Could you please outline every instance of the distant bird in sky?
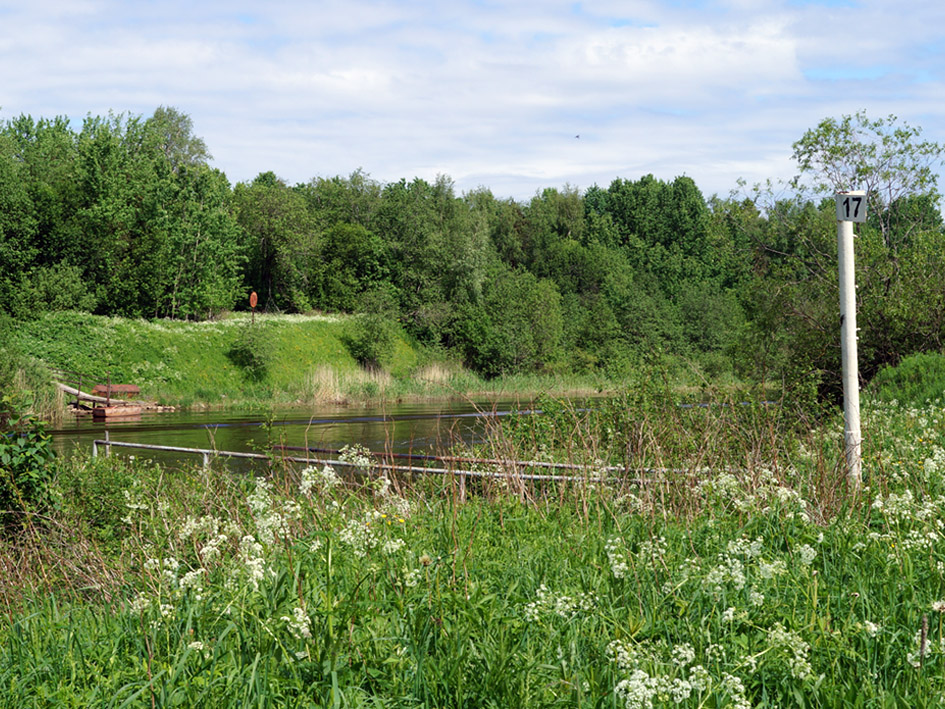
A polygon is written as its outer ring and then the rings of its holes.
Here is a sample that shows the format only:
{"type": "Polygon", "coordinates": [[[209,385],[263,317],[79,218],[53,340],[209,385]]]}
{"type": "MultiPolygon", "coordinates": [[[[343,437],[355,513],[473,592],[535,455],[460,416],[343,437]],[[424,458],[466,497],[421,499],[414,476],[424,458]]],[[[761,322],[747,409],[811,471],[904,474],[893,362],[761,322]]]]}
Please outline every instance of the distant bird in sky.
{"type": "Polygon", "coordinates": [[[580,139],[580,134],[574,135],[575,139],[580,139]]]}

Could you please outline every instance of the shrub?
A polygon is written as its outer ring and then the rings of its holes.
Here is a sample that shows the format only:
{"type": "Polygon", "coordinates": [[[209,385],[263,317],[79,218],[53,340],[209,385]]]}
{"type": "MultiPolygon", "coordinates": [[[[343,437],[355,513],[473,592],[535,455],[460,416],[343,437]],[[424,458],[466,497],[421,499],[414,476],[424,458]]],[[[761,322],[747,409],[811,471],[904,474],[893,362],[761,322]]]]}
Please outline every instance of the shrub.
{"type": "Polygon", "coordinates": [[[258,382],[265,378],[268,373],[273,355],[273,346],[271,341],[267,336],[266,328],[257,326],[249,326],[241,331],[236,340],[227,353],[230,360],[236,365],[242,368],[250,379],[258,382]]]}
{"type": "Polygon", "coordinates": [[[362,366],[368,369],[375,370],[380,369],[382,361],[386,359],[392,354],[395,342],[394,327],[392,323],[384,317],[373,314],[361,314],[356,317],[342,337],[342,341],[353,358],[362,366]]]}
{"type": "Polygon", "coordinates": [[[945,355],[933,352],[913,354],[905,358],[896,367],[886,367],[878,373],[871,384],[871,388],[882,401],[896,400],[904,404],[920,406],[933,401],[945,395],[945,355]]]}
{"type": "Polygon", "coordinates": [[[360,307],[362,312],[353,321],[342,338],[343,343],[353,358],[362,366],[371,370],[379,370],[383,360],[388,359],[394,350],[396,337],[396,327],[394,323],[397,313],[393,295],[389,290],[377,289],[362,295],[360,307]]]}
{"type": "Polygon", "coordinates": [[[5,395],[0,398],[0,519],[5,527],[12,526],[24,513],[41,511],[48,507],[52,500],[52,485],[55,475],[55,462],[50,437],[45,431],[44,424],[33,415],[25,412],[29,407],[29,403],[11,395],[5,395]]]}

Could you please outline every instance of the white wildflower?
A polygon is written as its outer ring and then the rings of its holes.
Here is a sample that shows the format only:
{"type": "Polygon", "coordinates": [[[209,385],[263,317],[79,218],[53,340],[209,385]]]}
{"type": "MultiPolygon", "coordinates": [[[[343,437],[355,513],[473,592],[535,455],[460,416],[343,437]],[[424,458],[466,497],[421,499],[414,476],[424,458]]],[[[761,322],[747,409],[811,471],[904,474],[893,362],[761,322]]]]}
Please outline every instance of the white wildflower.
{"type": "Polygon", "coordinates": [[[129,602],[129,609],[132,613],[139,614],[143,612],[149,608],[151,604],[151,599],[145,592],[140,592],[129,602]]]}
{"type": "Polygon", "coordinates": [[[302,470],[301,474],[300,491],[302,495],[311,496],[313,488],[322,492],[328,492],[334,488],[340,486],[342,482],[341,478],[337,475],[332,467],[326,464],[320,472],[315,466],[309,466],[302,470]]]}
{"type": "Polygon", "coordinates": [[[293,617],[282,616],[281,620],[287,623],[289,632],[297,639],[309,639],[312,637],[311,630],[310,618],[304,608],[300,607],[293,608],[293,617]]]}
{"type": "Polygon", "coordinates": [[[693,665],[689,671],[689,682],[693,689],[699,692],[705,692],[711,685],[711,677],[708,671],[701,665],[693,665]]]}
{"type": "Polygon", "coordinates": [[[694,662],[695,658],[695,651],[691,644],[687,643],[684,643],[674,646],[674,647],[671,653],[672,662],[679,667],[686,667],[694,662]]]}
{"type": "Polygon", "coordinates": [[[626,641],[617,639],[610,642],[605,650],[607,655],[622,671],[628,671],[636,665],[637,659],[637,652],[635,648],[626,641]]]}
{"type": "Polygon", "coordinates": [[[813,562],[817,555],[817,550],[807,544],[805,544],[800,547],[798,551],[801,563],[805,566],[810,566],[813,562]]]}
{"type": "Polygon", "coordinates": [[[619,579],[623,578],[627,575],[629,568],[626,562],[626,556],[623,547],[623,541],[620,537],[609,538],[605,546],[605,550],[611,570],[615,578],[619,579]]]}
{"type": "Polygon", "coordinates": [[[395,538],[386,541],[382,547],[383,552],[388,555],[393,554],[400,550],[405,545],[405,541],[400,538],[395,538]]]}

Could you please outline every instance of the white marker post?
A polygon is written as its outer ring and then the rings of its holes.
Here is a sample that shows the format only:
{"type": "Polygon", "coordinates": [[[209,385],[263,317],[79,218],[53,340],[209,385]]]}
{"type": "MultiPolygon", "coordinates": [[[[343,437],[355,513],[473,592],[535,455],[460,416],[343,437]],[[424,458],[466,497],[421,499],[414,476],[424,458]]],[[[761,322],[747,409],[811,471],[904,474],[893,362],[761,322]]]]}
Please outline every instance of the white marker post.
{"type": "Polygon", "coordinates": [[[866,222],[866,191],[844,191],[836,194],[841,326],[841,342],[845,429],[845,446],[848,480],[854,488],[859,488],[861,481],[861,428],[860,423],[857,342],[853,222],[866,222]]]}

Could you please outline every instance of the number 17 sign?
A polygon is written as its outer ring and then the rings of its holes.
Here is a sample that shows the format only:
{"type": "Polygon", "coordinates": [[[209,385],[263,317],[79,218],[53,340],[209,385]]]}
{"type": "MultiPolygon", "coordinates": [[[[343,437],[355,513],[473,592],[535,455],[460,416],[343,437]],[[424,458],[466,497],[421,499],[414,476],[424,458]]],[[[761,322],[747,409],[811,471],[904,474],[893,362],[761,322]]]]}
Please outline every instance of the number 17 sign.
{"type": "Polygon", "coordinates": [[[865,191],[846,191],[836,193],[836,221],[866,222],[867,203],[865,191]]]}

